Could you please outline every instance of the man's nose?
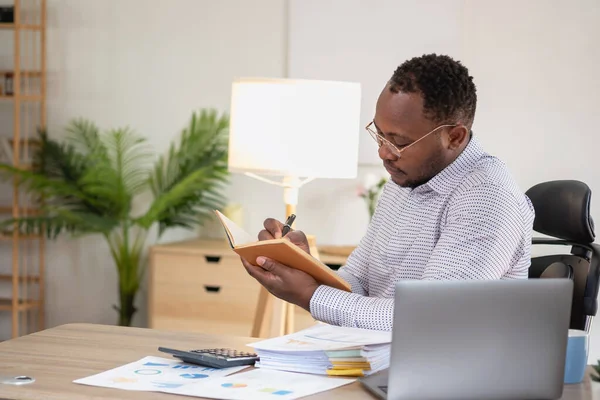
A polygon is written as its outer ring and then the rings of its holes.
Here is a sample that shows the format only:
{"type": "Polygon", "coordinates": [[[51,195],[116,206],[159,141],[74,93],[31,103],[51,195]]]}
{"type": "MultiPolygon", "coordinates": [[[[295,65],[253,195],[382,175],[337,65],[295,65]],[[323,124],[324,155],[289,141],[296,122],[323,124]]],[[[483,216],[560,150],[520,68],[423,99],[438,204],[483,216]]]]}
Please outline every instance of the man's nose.
{"type": "Polygon", "coordinates": [[[378,152],[379,158],[385,161],[386,160],[395,161],[398,157],[391,151],[387,145],[383,144],[383,145],[379,147],[378,152]]]}

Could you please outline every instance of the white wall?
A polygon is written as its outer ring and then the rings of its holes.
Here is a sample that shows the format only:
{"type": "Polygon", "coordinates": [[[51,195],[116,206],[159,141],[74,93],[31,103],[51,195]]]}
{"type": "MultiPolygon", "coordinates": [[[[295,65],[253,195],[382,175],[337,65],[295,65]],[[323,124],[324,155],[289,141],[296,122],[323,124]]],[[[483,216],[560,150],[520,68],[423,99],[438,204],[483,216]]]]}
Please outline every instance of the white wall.
{"type": "MultiPolygon", "coordinates": [[[[363,96],[361,118],[361,126],[366,126],[373,118],[377,98],[396,67],[405,59],[428,52],[442,52],[461,55],[461,40],[462,0],[407,1],[381,0],[370,2],[359,0],[292,0],[290,6],[289,75],[296,78],[345,80],[362,82],[363,96]]],[[[381,164],[372,138],[362,129],[361,134],[360,162],[364,164],[381,164]]]]}

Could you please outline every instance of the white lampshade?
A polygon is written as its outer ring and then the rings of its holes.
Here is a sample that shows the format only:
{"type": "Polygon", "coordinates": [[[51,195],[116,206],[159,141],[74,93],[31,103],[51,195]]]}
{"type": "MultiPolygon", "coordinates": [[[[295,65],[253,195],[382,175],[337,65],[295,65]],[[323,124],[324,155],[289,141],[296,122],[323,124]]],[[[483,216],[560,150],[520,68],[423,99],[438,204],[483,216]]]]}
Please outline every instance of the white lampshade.
{"type": "Polygon", "coordinates": [[[361,86],[357,83],[310,80],[275,79],[244,79],[233,81],[232,92],[229,149],[229,170],[233,172],[247,172],[257,174],[320,178],[354,178],[357,173],[358,148],[360,125],[361,86]]]}

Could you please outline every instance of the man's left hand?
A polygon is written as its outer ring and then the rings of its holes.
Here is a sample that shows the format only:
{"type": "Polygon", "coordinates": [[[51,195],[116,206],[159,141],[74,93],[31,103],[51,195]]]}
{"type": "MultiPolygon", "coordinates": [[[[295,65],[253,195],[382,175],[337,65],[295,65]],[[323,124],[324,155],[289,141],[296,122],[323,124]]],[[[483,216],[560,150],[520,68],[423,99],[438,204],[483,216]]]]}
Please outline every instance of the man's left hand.
{"type": "Polygon", "coordinates": [[[281,299],[299,306],[310,312],[310,301],[315,291],[319,285],[315,279],[310,275],[304,272],[284,265],[266,257],[258,257],[256,261],[258,266],[253,265],[243,258],[241,258],[243,264],[249,274],[253,277],[272,294],[281,299]]]}

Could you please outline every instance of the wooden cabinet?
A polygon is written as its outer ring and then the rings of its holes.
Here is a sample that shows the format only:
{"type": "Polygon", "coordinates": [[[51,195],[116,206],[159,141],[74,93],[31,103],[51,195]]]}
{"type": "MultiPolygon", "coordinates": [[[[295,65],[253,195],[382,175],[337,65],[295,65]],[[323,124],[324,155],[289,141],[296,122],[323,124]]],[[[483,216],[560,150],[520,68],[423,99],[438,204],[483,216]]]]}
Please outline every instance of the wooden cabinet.
{"type": "MultiPolygon", "coordinates": [[[[260,285],[246,272],[237,254],[232,251],[225,240],[191,240],[154,246],[150,250],[149,293],[149,324],[151,328],[244,336],[250,336],[259,294],[260,285]]],[[[314,324],[314,320],[308,312],[295,306],[295,330],[303,329],[314,324]]],[[[343,258],[337,257],[329,259],[325,255],[321,260],[326,263],[330,262],[334,266],[343,262],[343,258]]]]}

